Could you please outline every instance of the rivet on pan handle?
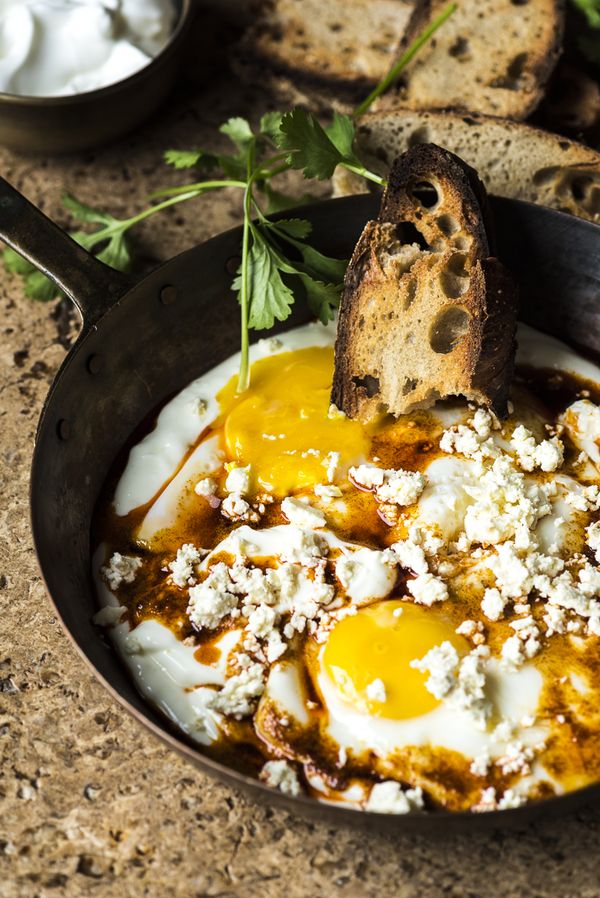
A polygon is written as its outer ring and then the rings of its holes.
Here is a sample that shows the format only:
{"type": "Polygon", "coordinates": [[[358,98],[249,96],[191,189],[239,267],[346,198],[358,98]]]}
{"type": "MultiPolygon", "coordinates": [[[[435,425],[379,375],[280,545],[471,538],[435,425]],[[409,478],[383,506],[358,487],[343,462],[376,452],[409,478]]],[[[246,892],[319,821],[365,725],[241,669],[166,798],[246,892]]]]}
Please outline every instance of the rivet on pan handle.
{"type": "Polygon", "coordinates": [[[84,331],[88,330],[132,287],[129,278],[109,267],[87,252],[5,180],[0,177],[0,239],[29,261],[52,280],[75,304],[81,313],[84,331]]]}

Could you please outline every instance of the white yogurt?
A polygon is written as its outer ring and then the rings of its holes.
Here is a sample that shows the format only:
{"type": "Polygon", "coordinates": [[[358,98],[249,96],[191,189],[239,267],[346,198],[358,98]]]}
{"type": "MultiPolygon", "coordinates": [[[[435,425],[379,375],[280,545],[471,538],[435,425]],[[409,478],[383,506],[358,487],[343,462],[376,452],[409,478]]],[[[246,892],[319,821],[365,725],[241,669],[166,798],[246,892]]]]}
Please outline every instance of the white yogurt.
{"type": "Polygon", "coordinates": [[[172,0],[0,0],[0,92],[27,96],[64,96],[92,91],[128,77],[148,64],[166,44],[174,27],[176,15],[172,0]]]}

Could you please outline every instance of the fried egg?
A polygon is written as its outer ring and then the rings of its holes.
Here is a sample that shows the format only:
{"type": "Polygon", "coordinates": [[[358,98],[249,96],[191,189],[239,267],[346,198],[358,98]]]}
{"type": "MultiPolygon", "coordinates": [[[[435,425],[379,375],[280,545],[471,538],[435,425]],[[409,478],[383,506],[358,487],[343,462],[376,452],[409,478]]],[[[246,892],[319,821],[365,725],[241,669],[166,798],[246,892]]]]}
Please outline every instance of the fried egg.
{"type": "Polygon", "coordinates": [[[251,389],[237,395],[234,356],[188,386],[159,412],[153,431],[132,447],[115,489],[99,506],[97,530],[101,537],[92,566],[101,609],[98,615],[143,695],[195,742],[255,772],[276,788],[362,809],[403,812],[413,807],[490,810],[573,789],[600,778],[600,686],[600,578],[590,535],[600,507],[600,492],[596,497],[600,370],[562,345],[525,327],[520,334],[519,364],[528,366],[513,391],[514,413],[502,427],[473,423],[474,410],[457,400],[394,421],[384,416],[365,427],[330,407],[334,329],[311,324],[252,347],[251,389]],[[534,368],[556,368],[573,383],[571,408],[556,412],[543,382],[530,382],[534,368]],[[547,471],[536,462],[535,447],[560,430],[564,423],[564,455],[547,471]],[[467,436],[464,452],[441,449],[444,433],[467,436]],[[399,472],[415,491],[407,501],[393,476],[399,472]],[[584,401],[576,397],[583,382],[592,394],[584,401]],[[513,434],[520,425],[521,446],[516,448],[513,434]],[[499,458],[497,484],[491,475],[499,458]]]}

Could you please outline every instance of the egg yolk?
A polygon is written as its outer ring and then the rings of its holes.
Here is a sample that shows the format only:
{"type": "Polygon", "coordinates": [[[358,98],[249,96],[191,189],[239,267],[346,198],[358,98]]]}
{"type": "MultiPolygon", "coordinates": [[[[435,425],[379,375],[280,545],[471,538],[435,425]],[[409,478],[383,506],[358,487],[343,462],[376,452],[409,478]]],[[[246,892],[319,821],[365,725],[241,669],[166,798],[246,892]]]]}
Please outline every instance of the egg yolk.
{"type": "Polygon", "coordinates": [[[259,360],[251,366],[251,387],[242,394],[236,394],[236,377],[219,392],[218,398],[224,419],[224,428],[227,450],[231,458],[243,465],[252,465],[252,472],[259,485],[278,496],[283,496],[296,489],[326,482],[330,453],[340,452],[339,464],[346,467],[366,457],[370,446],[369,429],[340,415],[329,416],[331,387],[333,371],[333,349],[313,347],[280,354],[259,360]]]}
{"type": "Polygon", "coordinates": [[[426,609],[396,600],[387,600],[359,610],[355,615],[343,618],[333,629],[324,648],[322,662],[326,672],[343,700],[359,711],[377,717],[399,720],[417,717],[427,713],[439,705],[439,701],[427,690],[425,684],[429,676],[409,666],[411,661],[422,658],[429,650],[445,641],[452,643],[461,656],[469,651],[468,643],[454,632],[452,625],[430,609],[426,609]],[[375,680],[382,680],[385,696],[376,688],[368,689],[375,680]]]}

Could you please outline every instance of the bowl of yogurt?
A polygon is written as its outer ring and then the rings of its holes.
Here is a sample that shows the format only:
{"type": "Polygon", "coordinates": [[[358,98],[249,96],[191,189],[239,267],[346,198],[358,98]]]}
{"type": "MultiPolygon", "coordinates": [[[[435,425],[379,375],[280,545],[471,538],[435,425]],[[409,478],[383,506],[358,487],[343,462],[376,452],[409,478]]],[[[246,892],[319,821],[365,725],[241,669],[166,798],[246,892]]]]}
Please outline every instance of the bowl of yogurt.
{"type": "Polygon", "coordinates": [[[86,149],[112,140],[137,126],[158,107],[173,86],[179,67],[181,44],[192,18],[194,0],[0,0],[0,143],[17,151],[54,153],[86,149]]]}

